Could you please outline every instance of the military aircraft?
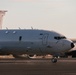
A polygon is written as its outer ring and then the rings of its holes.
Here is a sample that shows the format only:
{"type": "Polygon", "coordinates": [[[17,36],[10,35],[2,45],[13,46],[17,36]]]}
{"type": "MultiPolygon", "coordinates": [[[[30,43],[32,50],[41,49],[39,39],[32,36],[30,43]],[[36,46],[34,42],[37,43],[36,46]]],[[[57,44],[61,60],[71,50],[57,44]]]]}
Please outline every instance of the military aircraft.
{"type": "Polygon", "coordinates": [[[21,30],[15,29],[8,29],[10,30],[6,29],[8,30],[4,29],[6,30],[0,30],[0,55],[7,55],[11,54],[15,57],[19,57],[18,56],[23,54],[27,54],[31,56],[33,56],[35,54],[40,55],[44,55],[49,54],[53,55],[53,58],[51,59],[53,63],[57,62],[57,58],[54,57],[60,56],[59,55],[64,53],[68,51],[74,47],[74,46],[73,42],[69,39],[67,38],[63,35],[54,31],[43,30],[33,29],[19,29],[21,30]]]}

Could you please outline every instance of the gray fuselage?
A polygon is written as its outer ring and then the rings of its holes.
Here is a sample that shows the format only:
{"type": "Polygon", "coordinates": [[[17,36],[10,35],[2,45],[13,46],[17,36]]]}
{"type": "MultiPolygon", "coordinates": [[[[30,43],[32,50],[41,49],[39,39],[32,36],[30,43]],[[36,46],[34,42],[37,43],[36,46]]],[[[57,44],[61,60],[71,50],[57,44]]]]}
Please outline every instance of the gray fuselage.
{"type": "Polygon", "coordinates": [[[53,31],[39,30],[34,30],[28,29],[30,30],[0,30],[0,54],[42,54],[40,55],[47,54],[52,54],[62,52],[68,51],[68,49],[71,49],[70,45],[71,41],[69,41],[66,39],[67,38],[58,40],[54,37],[59,36],[64,36],[60,34],[53,31]]]}

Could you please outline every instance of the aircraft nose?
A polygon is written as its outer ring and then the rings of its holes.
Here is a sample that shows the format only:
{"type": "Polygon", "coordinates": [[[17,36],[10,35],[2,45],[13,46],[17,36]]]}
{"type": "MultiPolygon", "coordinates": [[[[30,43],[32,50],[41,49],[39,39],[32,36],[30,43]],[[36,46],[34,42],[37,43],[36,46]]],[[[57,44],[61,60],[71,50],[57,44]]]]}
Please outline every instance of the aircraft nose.
{"type": "Polygon", "coordinates": [[[71,43],[71,48],[74,48],[74,43],[71,43]]]}

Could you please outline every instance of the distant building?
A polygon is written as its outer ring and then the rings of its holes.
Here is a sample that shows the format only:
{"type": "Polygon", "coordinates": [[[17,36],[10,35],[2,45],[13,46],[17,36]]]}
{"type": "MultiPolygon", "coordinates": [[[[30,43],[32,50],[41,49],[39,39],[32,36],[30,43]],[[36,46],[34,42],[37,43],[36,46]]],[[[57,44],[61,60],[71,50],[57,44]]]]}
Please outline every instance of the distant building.
{"type": "Polygon", "coordinates": [[[5,14],[5,12],[8,12],[4,10],[0,10],[0,29],[2,29],[2,25],[3,17],[5,14]]]}

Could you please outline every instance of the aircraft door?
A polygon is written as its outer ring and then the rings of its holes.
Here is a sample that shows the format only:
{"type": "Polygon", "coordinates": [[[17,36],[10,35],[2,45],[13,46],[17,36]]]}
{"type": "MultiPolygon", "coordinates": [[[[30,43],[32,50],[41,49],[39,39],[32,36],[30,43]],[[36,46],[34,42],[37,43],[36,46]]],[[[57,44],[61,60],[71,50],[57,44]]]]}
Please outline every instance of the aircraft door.
{"type": "Polygon", "coordinates": [[[19,41],[22,41],[22,36],[19,36],[19,41]]]}
{"type": "Polygon", "coordinates": [[[48,43],[48,38],[49,34],[48,33],[44,33],[46,34],[43,34],[42,40],[42,44],[45,45],[49,44],[48,43]]]}

